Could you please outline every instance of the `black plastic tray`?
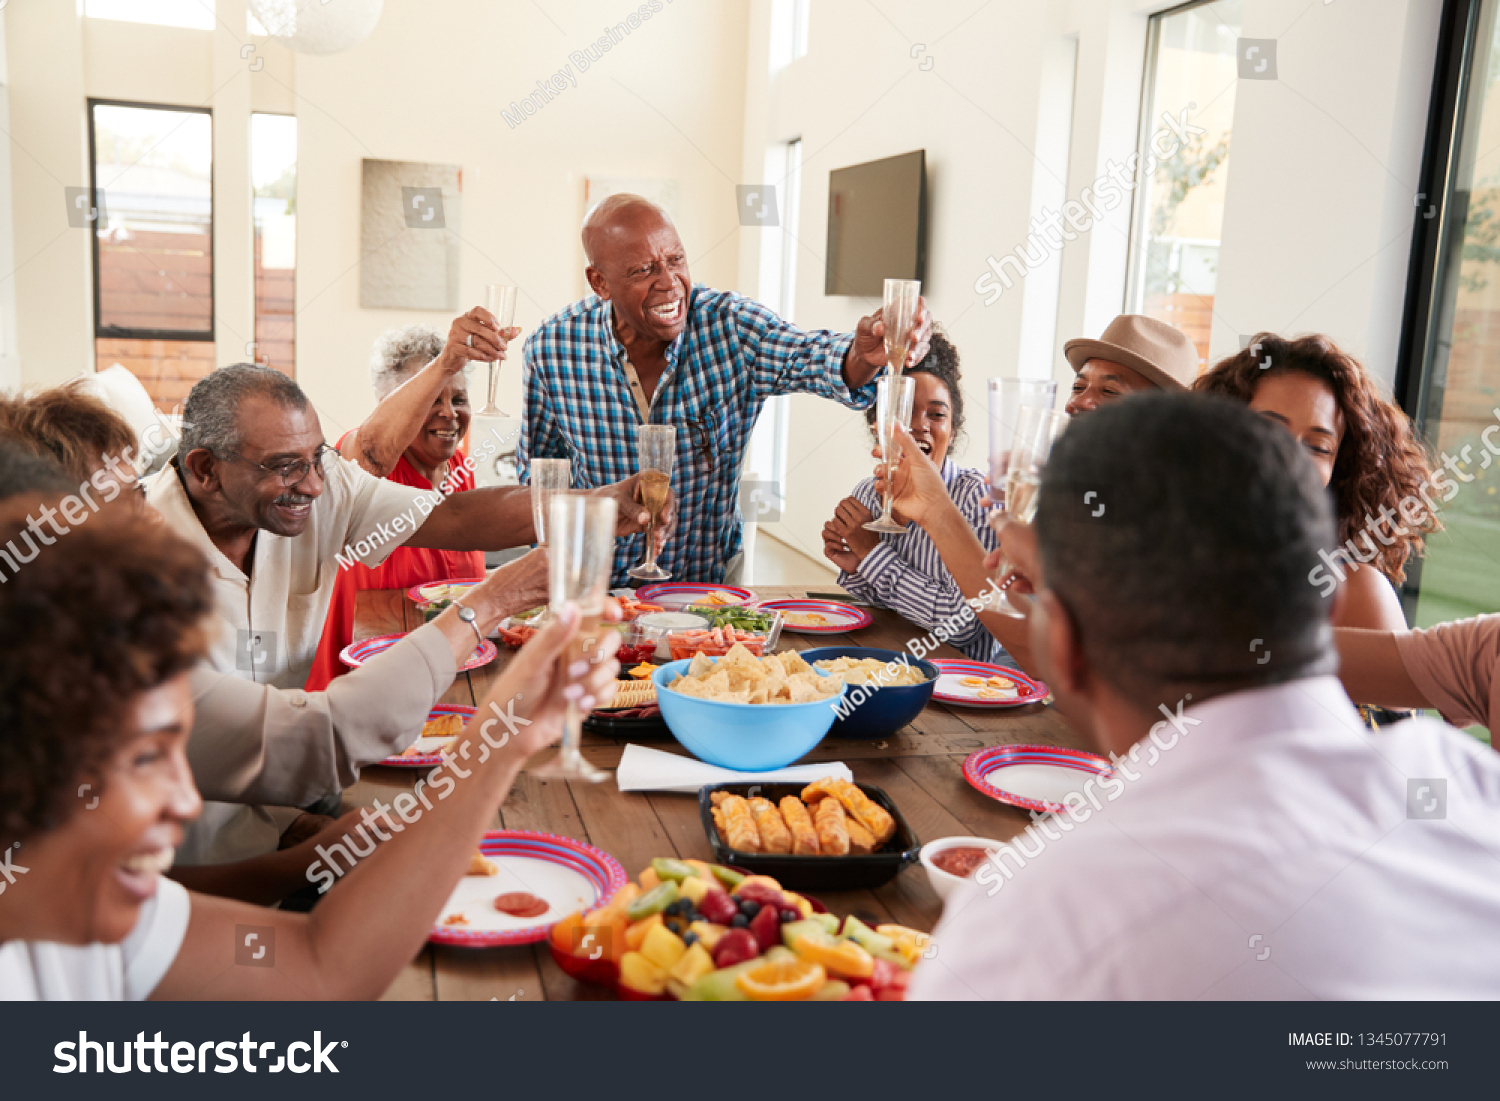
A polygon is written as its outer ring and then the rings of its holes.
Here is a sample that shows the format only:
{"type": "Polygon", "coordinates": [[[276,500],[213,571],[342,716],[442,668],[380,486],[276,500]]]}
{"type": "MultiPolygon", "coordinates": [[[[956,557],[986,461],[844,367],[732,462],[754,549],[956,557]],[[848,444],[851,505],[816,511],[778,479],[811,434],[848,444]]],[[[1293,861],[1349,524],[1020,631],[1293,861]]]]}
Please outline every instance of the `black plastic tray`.
{"type": "Polygon", "coordinates": [[[701,820],[717,861],[774,878],[784,886],[796,890],[840,890],[876,887],[891,881],[906,865],[917,863],[921,843],[889,796],[879,786],[856,784],[865,795],[893,816],[897,831],[881,849],[868,855],[824,856],[750,853],[730,848],[720,837],[712,819],[712,794],[719,790],[749,798],[752,793],[778,804],[785,795],[799,796],[806,784],[733,782],[701,788],[699,796],[701,820]]]}

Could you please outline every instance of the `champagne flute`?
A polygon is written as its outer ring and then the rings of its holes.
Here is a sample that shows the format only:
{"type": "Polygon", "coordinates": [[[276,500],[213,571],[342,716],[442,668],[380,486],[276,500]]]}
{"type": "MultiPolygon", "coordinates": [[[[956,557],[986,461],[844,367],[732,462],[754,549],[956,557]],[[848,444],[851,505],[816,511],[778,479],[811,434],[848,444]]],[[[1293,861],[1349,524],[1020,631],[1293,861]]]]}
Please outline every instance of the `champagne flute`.
{"type": "MultiPolygon", "coordinates": [[[[495,317],[497,327],[503,331],[513,326],[518,288],[512,285],[499,285],[487,284],[485,288],[483,306],[495,317]]],[[[504,418],[509,416],[499,408],[495,400],[499,360],[489,363],[487,403],[478,416],[504,418]]]]}
{"type": "Polygon", "coordinates": [[[906,359],[910,350],[909,341],[916,314],[921,285],[920,280],[886,279],[884,283],[884,301],[882,319],[885,327],[884,342],[888,358],[888,372],[892,375],[900,375],[904,369],[906,359]]]}
{"type": "Polygon", "coordinates": [[[988,383],[988,407],[990,426],[990,476],[989,497],[995,508],[990,514],[991,525],[998,526],[1005,509],[1005,487],[1007,472],[1020,412],[1027,407],[1054,408],[1057,386],[1056,380],[1003,379],[991,378],[988,383]]]}
{"type": "MultiPolygon", "coordinates": [[[[560,656],[557,675],[569,679],[568,668],[581,657],[593,661],[604,630],[601,623],[613,563],[616,505],[613,498],[558,493],[550,502],[547,529],[549,540],[549,606],[556,611],[572,601],[581,613],[578,631],[560,656]]],[[[538,778],[596,783],[608,779],[609,773],[595,768],[581,756],[583,710],[572,699],[566,705],[565,722],[560,751],[554,759],[533,773],[538,778]]]]}
{"type": "MultiPolygon", "coordinates": [[[[1024,406],[1018,418],[1014,443],[1007,472],[1005,493],[1007,518],[1030,524],[1037,511],[1042,474],[1054,442],[1061,434],[1070,419],[1067,415],[1047,408],[1024,406]]],[[[1009,598],[1007,593],[1002,593],[996,610],[1009,615],[1024,615],[1009,598]]],[[[1013,563],[1003,556],[993,579],[998,585],[1014,568],[1013,563]]]]}
{"type": "Polygon", "coordinates": [[[902,374],[888,375],[878,380],[876,429],[883,460],[886,466],[886,487],[882,516],[863,525],[866,530],[884,533],[899,534],[906,532],[906,527],[896,522],[893,513],[893,491],[894,471],[901,458],[900,446],[896,438],[897,426],[910,423],[915,389],[915,380],[902,374]]]}
{"type": "MultiPolygon", "coordinates": [[[[552,499],[559,494],[567,492],[571,483],[571,464],[569,459],[532,459],[529,470],[531,499],[536,546],[547,545],[547,523],[552,499]]],[[[539,628],[551,620],[550,606],[532,621],[532,626],[539,628]]]]}
{"type": "Polygon", "coordinates": [[[638,458],[643,502],[649,513],[645,558],[643,562],[627,571],[629,576],[644,580],[667,580],[673,575],[656,564],[655,531],[668,498],[676,451],[676,427],[669,425],[641,425],[638,431],[638,458]]]}

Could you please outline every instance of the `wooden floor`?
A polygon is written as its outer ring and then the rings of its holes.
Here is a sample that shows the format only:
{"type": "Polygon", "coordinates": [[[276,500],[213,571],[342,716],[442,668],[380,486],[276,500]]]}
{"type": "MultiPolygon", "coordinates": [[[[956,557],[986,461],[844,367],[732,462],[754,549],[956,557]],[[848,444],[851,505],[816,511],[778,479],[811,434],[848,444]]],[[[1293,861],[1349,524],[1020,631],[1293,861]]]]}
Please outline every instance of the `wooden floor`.
{"type": "MultiPolygon", "coordinates": [[[[884,788],[922,841],[959,834],[1009,840],[1030,821],[1025,813],[982,796],[962,779],[962,761],[972,751],[995,744],[1018,743],[1079,746],[1078,738],[1049,705],[988,712],[930,704],[911,725],[887,741],[872,742],[826,739],[804,761],[845,761],[860,782],[884,788]]],[[[612,781],[594,785],[542,782],[523,772],[493,827],[547,831],[583,840],[612,854],[633,878],[655,856],[713,858],[693,794],[621,793],[612,781]]],[[[568,978],[553,962],[544,943],[530,946],[478,950],[428,945],[384,995],[401,1000],[479,1000],[604,999],[608,992],[568,978]]],[[[930,931],[942,910],[920,866],[913,866],[876,891],[814,892],[834,913],[854,913],[868,921],[893,921],[930,931]]],[[[926,634],[890,611],[873,610],[874,624],[845,636],[783,635],[782,646],[801,649],[840,643],[899,650],[926,634]]],[[[414,629],[422,619],[402,591],[360,593],[356,638],[414,629]]],[[[412,788],[416,772],[375,766],[365,770],[359,783],[344,793],[346,811],[412,788]]],[[[445,702],[479,705],[509,657],[503,649],[499,660],[480,670],[460,675],[443,698],[445,702]]],[[[584,755],[598,767],[615,768],[623,751],[622,742],[585,734],[584,755]]],[[[762,598],[805,595],[801,589],[760,585],[755,589],[762,598]]],[[[657,742],[652,747],[684,753],[674,742],[657,742]]],[[[962,656],[944,646],[932,656],[962,656]]]]}

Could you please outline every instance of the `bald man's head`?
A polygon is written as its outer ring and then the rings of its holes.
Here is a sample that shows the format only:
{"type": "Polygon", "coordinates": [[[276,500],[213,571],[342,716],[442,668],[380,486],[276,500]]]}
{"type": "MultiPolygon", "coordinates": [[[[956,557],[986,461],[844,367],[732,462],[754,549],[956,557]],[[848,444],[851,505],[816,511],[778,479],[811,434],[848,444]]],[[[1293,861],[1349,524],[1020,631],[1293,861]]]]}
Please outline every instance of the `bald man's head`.
{"type": "Polygon", "coordinates": [[[599,296],[611,302],[617,320],[646,342],[670,343],[685,327],[691,292],[691,281],[684,249],[670,216],[661,207],[636,194],[615,194],[604,199],[589,211],[582,227],[582,241],[589,265],[586,272],[591,287],[599,296]]]}

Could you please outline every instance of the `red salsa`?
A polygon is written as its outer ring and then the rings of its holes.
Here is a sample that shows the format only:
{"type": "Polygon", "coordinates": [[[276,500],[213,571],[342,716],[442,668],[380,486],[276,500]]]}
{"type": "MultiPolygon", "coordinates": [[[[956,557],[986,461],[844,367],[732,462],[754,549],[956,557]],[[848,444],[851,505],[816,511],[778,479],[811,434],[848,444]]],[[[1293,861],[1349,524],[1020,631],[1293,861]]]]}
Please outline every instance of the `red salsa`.
{"type": "Polygon", "coordinates": [[[941,850],[932,856],[932,864],[946,873],[962,878],[970,877],[988,858],[989,850],[973,846],[956,846],[941,850]]]}

